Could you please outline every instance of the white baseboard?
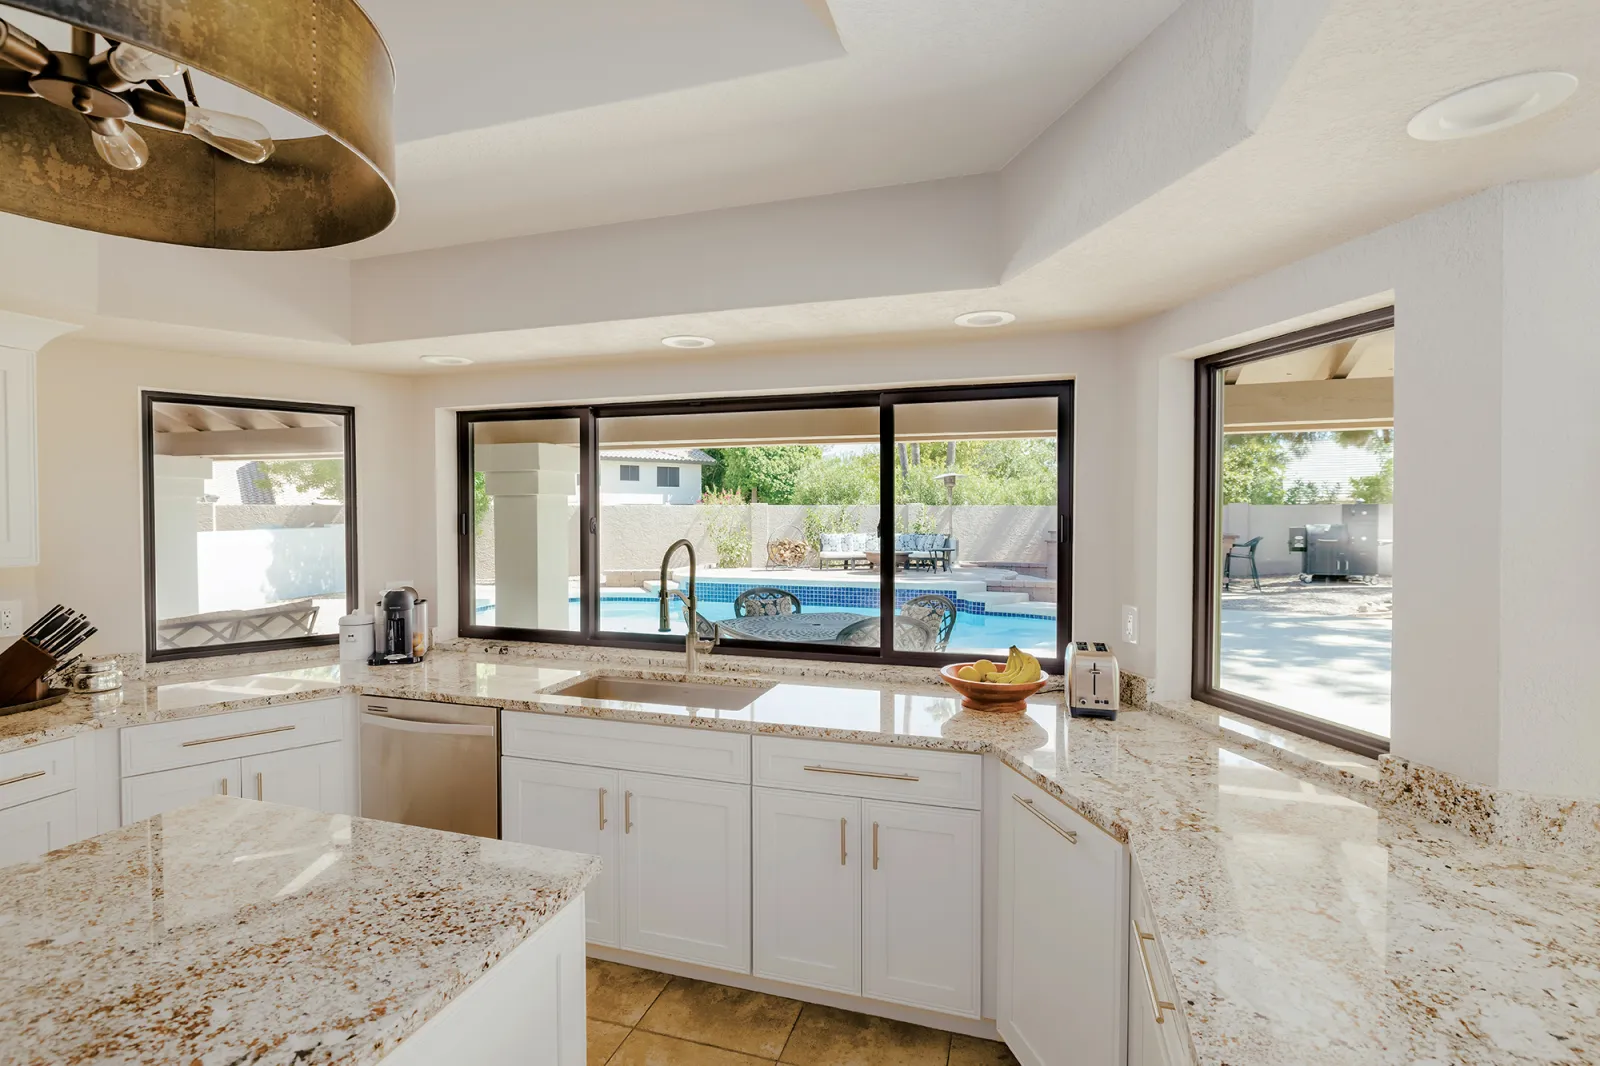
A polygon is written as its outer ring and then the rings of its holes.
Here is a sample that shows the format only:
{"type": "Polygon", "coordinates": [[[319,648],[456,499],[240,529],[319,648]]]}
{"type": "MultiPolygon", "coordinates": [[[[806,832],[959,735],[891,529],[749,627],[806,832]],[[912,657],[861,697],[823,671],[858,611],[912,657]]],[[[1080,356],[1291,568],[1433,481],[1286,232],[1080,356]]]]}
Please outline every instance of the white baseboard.
{"type": "Polygon", "coordinates": [[[798,1000],[919,1025],[987,1040],[1001,1040],[993,1019],[969,1019],[858,996],[801,986],[740,973],[590,943],[586,949],[590,957],[670,974],[798,1000]]]}

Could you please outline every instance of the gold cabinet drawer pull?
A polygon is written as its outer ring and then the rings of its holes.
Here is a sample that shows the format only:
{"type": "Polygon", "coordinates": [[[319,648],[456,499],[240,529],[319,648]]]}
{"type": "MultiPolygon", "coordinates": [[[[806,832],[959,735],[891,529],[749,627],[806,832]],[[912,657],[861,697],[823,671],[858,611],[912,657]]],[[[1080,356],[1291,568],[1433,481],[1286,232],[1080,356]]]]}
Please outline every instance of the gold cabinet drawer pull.
{"type": "Polygon", "coordinates": [[[199,746],[290,731],[294,730],[296,726],[292,724],[211,738],[183,741],[181,747],[188,747],[199,746]]]}
{"type": "Polygon", "coordinates": [[[220,794],[223,796],[229,796],[229,784],[228,779],[225,777],[220,780],[221,788],[220,794]]]}
{"type": "Polygon", "coordinates": [[[840,866],[846,866],[848,857],[846,838],[847,830],[847,819],[841,816],[840,823],[840,866]]]}
{"type": "Polygon", "coordinates": [[[22,782],[45,776],[47,772],[46,770],[37,770],[31,772],[11,777],[0,781],[0,786],[4,786],[22,782]]]}
{"type": "Polygon", "coordinates": [[[876,871],[879,867],[879,823],[874,821],[872,827],[872,869],[876,871]]]}
{"type": "Polygon", "coordinates": [[[1155,941],[1155,935],[1140,930],[1136,918],[1130,922],[1139,948],[1141,962],[1154,1008],[1154,1019],[1157,1024],[1165,1024],[1165,1011],[1177,1009],[1174,1003],[1161,999],[1157,990],[1146,948],[1146,941],[1155,941]]]}
{"type": "Polygon", "coordinates": [[[625,833],[631,833],[633,826],[631,818],[631,807],[632,791],[625,791],[625,833]]]}
{"type": "Polygon", "coordinates": [[[819,765],[807,765],[802,768],[809,772],[834,774],[900,781],[915,782],[921,779],[916,775],[869,771],[827,767],[819,765]]]}
{"type": "Polygon", "coordinates": [[[603,831],[606,827],[607,823],[606,810],[606,803],[607,789],[601,787],[598,791],[599,829],[603,831]]]}
{"type": "Polygon", "coordinates": [[[1068,842],[1075,845],[1078,839],[1076,832],[1062,828],[1047,816],[1037,809],[1032,800],[1013,794],[1012,798],[1021,806],[1031,814],[1068,842]]]}
{"type": "Polygon", "coordinates": [[[264,776],[263,772],[258,771],[255,776],[255,781],[257,789],[257,795],[258,801],[264,800],[264,776]]]}

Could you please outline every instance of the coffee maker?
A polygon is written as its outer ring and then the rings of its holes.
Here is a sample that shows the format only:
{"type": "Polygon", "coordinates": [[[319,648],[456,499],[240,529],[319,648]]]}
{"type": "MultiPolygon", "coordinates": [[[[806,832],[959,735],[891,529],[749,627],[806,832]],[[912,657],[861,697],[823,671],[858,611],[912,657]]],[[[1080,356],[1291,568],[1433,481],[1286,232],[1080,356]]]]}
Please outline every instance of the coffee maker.
{"type": "Polygon", "coordinates": [[[368,662],[372,665],[408,664],[422,662],[427,649],[428,632],[427,621],[427,601],[417,596],[415,588],[405,586],[387,589],[376,604],[374,631],[374,651],[368,662]]]}

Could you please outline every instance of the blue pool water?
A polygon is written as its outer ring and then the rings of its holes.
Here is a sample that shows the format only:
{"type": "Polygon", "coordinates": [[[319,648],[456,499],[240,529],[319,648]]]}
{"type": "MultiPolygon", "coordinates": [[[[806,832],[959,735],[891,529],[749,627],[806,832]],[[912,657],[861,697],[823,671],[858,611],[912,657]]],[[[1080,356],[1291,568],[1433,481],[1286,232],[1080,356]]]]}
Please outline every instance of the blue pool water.
{"type": "MultiPolygon", "coordinates": [[[[950,651],[1003,652],[1012,644],[1035,654],[1054,654],[1055,619],[959,612],[949,646],[950,651]]],[[[659,602],[654,596],[622,597],[609,596],[601,600],[601,628],[613,632],[659,632],[659,602]]],[[[699,606],[701,614],[714,622],[734,617],[732,601],[702,601],[699,606]]],[[[680,604],[675,601],[671,615],[673,633],[685,633],[680,604]]],[[[479,621],[483,624],[493,624],[493,605],[480,602],[478,606],[479,621]]],[[[569,626],[574,630],[579,629],[579,605],[575,598],[569,601],[569,626]]],[[[865,618],[872,612],[857,608],[865,618]]]]}

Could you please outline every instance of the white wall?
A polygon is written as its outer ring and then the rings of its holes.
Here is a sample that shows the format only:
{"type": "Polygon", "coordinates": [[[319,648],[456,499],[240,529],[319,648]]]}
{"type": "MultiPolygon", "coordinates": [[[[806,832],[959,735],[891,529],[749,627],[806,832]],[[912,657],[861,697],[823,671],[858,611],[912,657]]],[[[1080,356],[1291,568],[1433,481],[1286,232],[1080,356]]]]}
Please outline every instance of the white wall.
{"type": "Polygon", "coordinates": [[[435,424],[432,493],[445,509],[418,549],[432,564],[432,592],[442,634],[455,632],[456,574],[453,504],[455,488],[454,411],[461,408],[670,397],[803,392],[936,383],[1076,379],[1077,519],[1075,540],[1074,633],[1100,640],[1116,634],[1118,604],[1122,602],[1117,561],[1131,533],[1127,509],[1121,506],[1129,452],[1123,387],[1113,335],[1087,330],[1072,334],[1042,334],[899,346],[838,346],[803,353],[743,354],[733,357],[709,353],[672,361],[588,361],[420,378],[412,418],[417,425],[435,424]]]}
{"type": "Polygon", "coordinates": [[[22,571],[0,571],[0,587],[25,600],[24,612],[29,618],[60,601],[87,613],[100,629],[87,651],[105,653],[143,650],[143,581],[141,507],[140,389],[147,388],[233,396],[350,404],[356,408],[361,601],[372,599],[385,581],[413,576],[415,530],[419,523],[414,457],[420,445],[410,417],[411,380],[396,377],[311,368],[276,362],[173,353],[79,341],[69,335],[45,346],[38,355],[41,565],[22,571]]]}
{"type": "Polygon", "coordinates": [[[1507,186],[1468,198],[1274,271],[1129,328],[1123,334],[1135,418],[1134,539],[1121,579],[1143,610],[1157,612],[1156,645],[1132,658],[1139,664],[1155,662],[1160,695],[1187,691],[1190,627],[1187,611],[1192,564],[1192,358],[1393,302],[1396,307],[1396,425],[1408,443],[1396,456],[1393,742],[1395,753],[1492,785],[1550,793],[1600,795],[1600,716],[1595,715],[1596,582],[1561,561],[1560,546],[1600,525],[1594,416],[1600,241],[1600,182],[1592,178],[1507,186]]]}
{"type": "Polygon", "coordinates": [[[699,504],[702,492],[702,468],[700,464],[665,461],[642,460],[625,462],[603,458],[600,463],[600,490],[603,503],[653,503],[679,505],[699,504]],[[676,488],[658,486],[656,470],[664,466],[679,469],[679,484],[676,488]],[[636,481],[622,481],[620,475],[622,465],[638,466],[640,478],[636,481]]]}

